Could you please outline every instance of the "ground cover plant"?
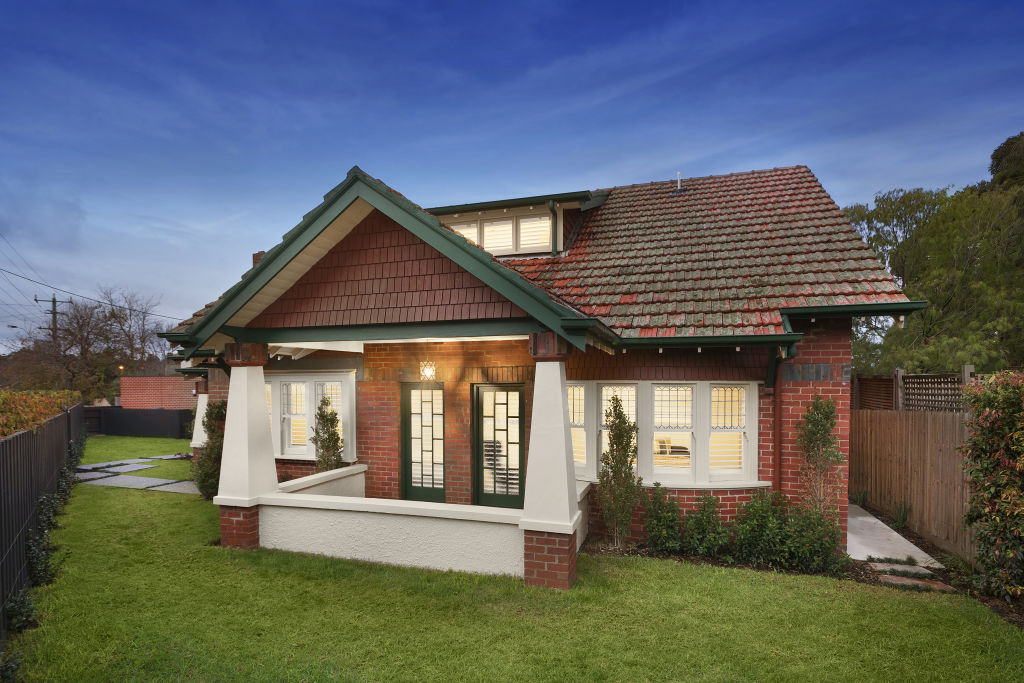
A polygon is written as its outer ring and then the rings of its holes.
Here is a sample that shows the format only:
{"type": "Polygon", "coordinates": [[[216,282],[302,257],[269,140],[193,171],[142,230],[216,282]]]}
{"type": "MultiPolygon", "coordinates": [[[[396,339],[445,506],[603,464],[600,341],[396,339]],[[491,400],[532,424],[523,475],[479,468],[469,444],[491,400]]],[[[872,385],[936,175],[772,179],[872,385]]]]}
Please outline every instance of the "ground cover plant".
{"type": "Polygon", "coordinates": [[[129,459],[160,456],[178,453],[190,453],[189,440],[153,437],[107,436],[92,436],[87,439],[81,464],[94,464],[129,459]]]}
{"type": "Polygon", "coordinates": [[[404,569],[271,550],[241,551],[218,547],[218,508],[198,498],[165,493],[79,486],[55,536],[66,557],[55,583],[37,591],[40,625],[15,637],[10,648],[24,658],[22,673],[30,680],[289,680],[386,679],[455,680],[482,678],[508,680],[847,679],[852,671],[865,680],[1020,680],[1024,675],[1024,635],[977,603],[961,596],[902,592],[823,577],[767,573],[638,557],[579,556],[579,582],[570,592],[528,587],[516,579],[404,569]]]}

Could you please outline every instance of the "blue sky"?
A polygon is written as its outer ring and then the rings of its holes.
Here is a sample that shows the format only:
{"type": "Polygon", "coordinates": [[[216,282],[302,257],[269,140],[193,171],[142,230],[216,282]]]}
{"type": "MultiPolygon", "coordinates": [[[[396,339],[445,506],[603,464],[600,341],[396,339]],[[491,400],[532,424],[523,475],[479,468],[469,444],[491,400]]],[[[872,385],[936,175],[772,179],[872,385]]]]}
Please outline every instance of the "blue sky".
{"type": "MultiPolygon", "coordinates": [[[[118,286],[160,297],[160,312],[182,317],[219,295],[248,267],[251,252],[270,247],[356,164],[424,206],[600,187],[796,164],[808,164],[840,205],[866,201],[889,188],[957,186],[986,179],[989,153],[1005,138],[1024,130],[1024,6],[1020,3],[851,3],[687,2],[657,3],[251,2],[96,3],[4,0],[0,29],[0,234],[0,266],[76,292],[93,295],[99,286],[118,286]]],[[[26,298],[51,294],[45,287],[0,279],[0,339],[43,319],[26,298]]]]}

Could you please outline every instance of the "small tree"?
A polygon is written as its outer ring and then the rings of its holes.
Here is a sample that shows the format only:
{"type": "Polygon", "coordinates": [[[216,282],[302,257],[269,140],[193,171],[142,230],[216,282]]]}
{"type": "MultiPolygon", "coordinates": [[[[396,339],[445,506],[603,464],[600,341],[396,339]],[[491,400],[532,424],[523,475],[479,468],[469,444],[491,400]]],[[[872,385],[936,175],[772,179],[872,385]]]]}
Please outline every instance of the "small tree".
{"type": "Polygon", "coordinates": [[[193,477],[200,492],[205,499],[211,499],[216,495],[219,488],[219,479],[224,438],[224,432],[226,416],[226,402],[209,402],[203,419],[203,425],[207,439],[205,444],[199,448],[199,452],[193,464],[193,477]]]}
{"type": "Polygon", "coordinates": [[[642,479],[635,472],[637,450],[636,441],[637,426],[625,414],[619,396],[612,396],[610,405],[606,412],[608,448],[601,456],[601,471],[599,475],[598,497],[603,517],[617,547],[621,547],[629,534],[632,516],[641,498],[642,479]]]}
{"type": "Polygon", "coordinates": [[[315,418],[314,432],[311,440],[316,449],[317,465],[320,470],[325,471],[341,468],[342,464],[343,441],[338,433],[339,418],[337,412],[332,409],[329,398],[324,395],[319,404],[315,418]]]}
{"type": "Polygon", "coordinates": [[[803,492],[803,504],[810,508],[831,516],[835,515],[836,466],[843,462],[844,458],[842,451],[838,447],[838,438],[835,433],[836,423],[836,405],[831,399],[822,399],[817,393],[797,426],[797,445],[805,459],[800,473],[803,492]]]}

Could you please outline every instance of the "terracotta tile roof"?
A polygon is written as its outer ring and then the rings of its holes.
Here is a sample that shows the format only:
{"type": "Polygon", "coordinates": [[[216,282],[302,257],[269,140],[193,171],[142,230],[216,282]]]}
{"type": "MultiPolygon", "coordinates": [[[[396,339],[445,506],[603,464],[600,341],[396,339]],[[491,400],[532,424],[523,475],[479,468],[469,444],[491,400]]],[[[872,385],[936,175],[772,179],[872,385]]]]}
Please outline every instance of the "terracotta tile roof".
{"type": "Polygon", "coordinates": [[[502,260],[527,278],[587,314],[597,317],[623,338],[779,334],[784,332],[780,308],[908,301],[810,170],[800,166],[683,180],[683,193],[676,193],[676,180],[613,188],[604,204],[587,214],[568,253],[558,257],[502,260]]]}

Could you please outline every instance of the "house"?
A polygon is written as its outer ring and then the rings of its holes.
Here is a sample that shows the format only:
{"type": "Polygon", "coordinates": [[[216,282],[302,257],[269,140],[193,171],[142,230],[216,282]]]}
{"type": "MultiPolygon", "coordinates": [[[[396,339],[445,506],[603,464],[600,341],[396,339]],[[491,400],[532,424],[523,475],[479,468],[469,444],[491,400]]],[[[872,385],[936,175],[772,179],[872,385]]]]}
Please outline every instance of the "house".
{"type": "MultiPolygon", "coordinates": [[[[253,255],[253,267],[228,291],[165,337],[180,347],[185,372],[205,374],[209,400],[228,400],[220,491],[222,543],[244,547],[264,546],[400,564],[518,575],[533,583],[566,587],[574,582],[576,551],[599,516],[593,511],[605,406],[617,395],[638,426],[638,468],[645,482],[661,481],[684,508],[706,490],[720,498],[727,517],[757,489],[796,490],[798,466],[794,426],[815,392],[836,400],[842,449],[848,448],[852,318],[859,316],[902,316],[925,305],[907,300],[808,168],[796,167],[424,209],[357,168],[272,249],[253,255]],[[317,474],[309,441],[315,408],[323,395],[338,409],[348,467],[317,474]]],[[[838,499],[845,522],[846,466],[838,499]]]]}

